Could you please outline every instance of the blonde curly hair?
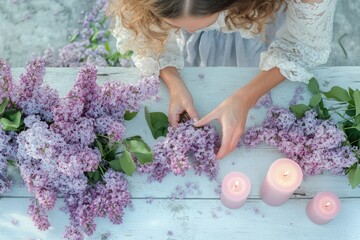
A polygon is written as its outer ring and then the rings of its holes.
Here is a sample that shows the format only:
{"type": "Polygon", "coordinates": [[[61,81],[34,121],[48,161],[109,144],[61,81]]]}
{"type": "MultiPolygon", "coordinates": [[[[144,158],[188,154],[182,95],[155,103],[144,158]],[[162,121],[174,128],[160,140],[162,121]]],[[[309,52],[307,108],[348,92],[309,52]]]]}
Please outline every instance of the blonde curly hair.
{"type": "MultiPolygon", "coordinates": [[[[139,51],[148,52],[151,45],[151,51],[161,54],[164,50],[164,45],[168,35],[168,31],[174,27],[166,23],[163,19],[175,19],[186,15],[195,16],[205,16],[226,10],[227,14],[225,18],[226,25],[230,29],[242,28],[249,29],[255,33],[261,33],[264,29],[264,25],[268,22],[273,19],[276,13],[286,1],[284,0],[193,0],[110,0],[107,11],[107,15],[113,19],[113,23],[116,23],[116,16],[120,19],[122,26],[132,32],[137,39],[141,35],[142,42],[139,47],[139,51]]],[[[113,24],[112,27],[116,26],[113,24]]]]}

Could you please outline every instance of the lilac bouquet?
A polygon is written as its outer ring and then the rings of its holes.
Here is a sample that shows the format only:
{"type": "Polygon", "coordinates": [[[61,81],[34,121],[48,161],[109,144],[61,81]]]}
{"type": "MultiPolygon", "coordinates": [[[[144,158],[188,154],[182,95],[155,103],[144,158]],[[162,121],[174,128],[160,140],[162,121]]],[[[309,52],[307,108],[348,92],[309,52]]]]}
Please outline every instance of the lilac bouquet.
{"type": "MultiPolygon", "coordinates": [[[[220,139],[214,128],[207,126],[197,128],[193,126],[193,121],[188,117],[187,113],[181,114],[180,122],[177,127],[169,126],[166,131],[159,135],[166,137],[159,140],[154,147],[154,161],[145,171],[150,173],[149,180],[161,182],[164,177],[169,173],[172,172],[176,175],[180,175],[184,176],[186,171],[191,168],[194,168],[195,174],[200,175],[203,173],[211,180],[215,180],[219,169],[218,162],[215,158],[220,145],[220,139]]],[[[151,115],[147,118],[150,128],[161,125],[158,117],[153,118],[157,120],[154,125],[151,121],[151,115]]],[[[166,127],[167,125],[167,118],[162,121],[166,121],[166,127]]],[[[153,135],[157,132],[154,130],[153,135]]]]}
{"type": "Polygon", "coordinates": [[[256,126],[247,130],[243,137],[244,144],[248,146],[253,146],[257,145],[261,142],[265,142],[270,145],[276,147],[283,153],[300,164],[305,174],[311,175],[321,174],[325,171],[329,171],[333,174],[348,174],[350,183],[353,188],[360,184],[360,168],[358,164],[360,157],[359,145],[360,143],[360,126],[359,122],[360,106],[360,91],[349,88],[349,91],[337,86],[333,87],[330,91],[326,92],[321,91],[318,83],[315,79],[311,79],[308,86],[310,91],[314,94],[310,100],[309,105],[299,104],[290,106],[290,110],[282,107],[273,107],[269,110],[265,119],[261,126],[256,126]],[[335,113],[343,119],[340,121],[336,121],[331,117],[331,113],[335,113]],[[327,101],[335,102],[329,109],[325,105],[327,101]]]}
{"type": "Polygon", "coordinates": [[[91,235],[96,228],[94,217],[106,217],[116,224],[121,224],[123,216],[123,210],[131,204],[127,181],[123,174],[132,175],[138,165],[144,165],[152,161],[153,153],[142,139],[137,136],[124,139],[125,130],[124,121],[130,114],[139,110],[143,101],[157,95],[159,87],[159,79],[155,77],[144,78],[136,84],[125,84],[121,82],[108,82],[101,86],[96,84],[97,71],[95,67],[86,66],[81,69],[77,77],[75,85],[64,98],[60,98],[57,92],[43,83],[45,72],[45,62],[35,58],[27,67],[26,73],[21,75],[18,83],[13,83],[9,66],[4,62],[0,60],[0,84],[2,104],[0,110],[0,119],[1,123],[0,134],[1,143],[0,148],[0,191],[3,192],[10,188],[11,181],[6,174],[7,159],[16,160],[22,177],[28,189],[33,195],[28,211],[37,227],[41,230],[49,229],[50,224],[47,217],[47,212],[53,208],[59,195],[63,197],[66,204],[63,210],[69,214],[70,224],[66,229],[64,236],[69,239],[83,239],[84,234],[91,235]]]}

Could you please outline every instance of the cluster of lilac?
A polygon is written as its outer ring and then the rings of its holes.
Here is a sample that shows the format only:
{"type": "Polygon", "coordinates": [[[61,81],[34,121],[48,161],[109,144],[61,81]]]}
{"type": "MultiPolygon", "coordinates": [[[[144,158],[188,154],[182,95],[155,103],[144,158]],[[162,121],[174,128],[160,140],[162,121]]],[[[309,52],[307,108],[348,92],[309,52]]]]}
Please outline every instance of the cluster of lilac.
{"type": "MultiPolygon", "coordinates": [[[[70,239],[83,239],[83,233],[88,235],[92,234],[96,226],[94,222],[94,217],[107,217],[114,223],[122,223],[123,209],[130,204],[130,194],[127,188],[127,182],[120,172],[115,172],[110,169],[103,175],[103,181],[90,185],[85,173],[97,170],[102,161],[100,152],[93,144],[97,134],[105,135],[115,141],[122,140],[125,130],[123,123],[125,111],[139,111],[141,104],[144,100],[155,96],[158,92],[160,82],[157,77],[147,77],[135,84],[113,83],[107,83],[102,87],[96,84],[97,71],[95,67],[87,66],[83,67],[77,77],[75,85],[65,97],[60,99],[56,91],[43,84],[45,69],[44,61],[35,58],[27,67],[27,72],[21,76],[19,81],[8,94],[12,102],[23,111],[25,128],[17,137],[13,132],[6,133],[1,130],[0,135],[1,142],[0,149],[0,189],[8,186],[8,180],[2,176],[3,170],[6,166],[6,159],[16,154],[21,175],[28,189],[34,196],[28,210],[36,226],[42,230],[48,229],[50,225],[47,218],[47,211],[53,208],[59,194],[64,196],[66,204],[65,211],[69,212],[71,224],[66,230],[65,236],[70,239]],[[13,139],[17,139],[17,153],[8,150],[14,145],[13,139]]],[[[11,74],[7,67],[1,67],[7,71],[1,72],[2,79],[10,79],[6,74],[11,74]]],[[[4,89],[5,84],[1,84],[0,88],[4,89]]],[[[0,66],[8,66],[4,62],[0,66]]]]}
{"type": "Polygon", "coordinates": [[[90,11],[86,13],[82,22],[82,30],[74,34],[75,38],[70,43],[59,49],[49,48],[44,51],[42,57],[46,62],[46,66],[57,67],[79,67],[88,64],[92,64],[98,66],[120,66],[126,67],[133,66],[132,60],[120,59],[117,63],[107,57],[111,55],[106,46],[109,42],[110,38],[109,25],[106,20],[105,11],[109,0],[97,0],[90,11]]]}
{"type": "MultiPolygon", "coordinates": [[[[0,124],[0,194],[4,193],[10,189],[12,184],[12,180],[7,176],[7,169],[8,159],[16,159],[16,148],[17,150],[16,138],[17,134],[14,132],[7,132],[3,131],[1,123],[0,124]]],[[[0,104],[6,99],[8,98],[13,88],[12,77],[9,65],[0,59],[0,104]]]]}
{"type": "Polygon", "coordinates": [[[344,144],[346,137],[343,131],[337,127],[335,123],[330,120],[321,120],[316,118],[316,112],[312,111],[308,111],[303,118],[297,119],[294,114],[287,109],[274,106],[269,110],[265,119],[261,126],[256,126],[247,130],[243,137],[244,144],[248,146],[256,146],[261,142],[265,142],[269,145],[277,147],[283,153],[290,158],[296,161],[302,168],[305,174],[311,175],[320,174],[325,171],[329,171],[334,174],[344,174],[344,170],[357,161],[354,153],[359,149],[353,148],[344,144]]]}
{"type": "Polygon", "coordinates": [[[163,139],[157,142],[154,148],[154,159],[151,166],[149,180],[161,182],[164,177],[170,172],[172,172],[176,175],[185,175],[185,171],[192,167],[195,171],[195,174],[201,175],[201,173],[205,173],[208,177],[211,180],[215,179],[218,173],[218,163],[215,158],[220,142],[218,135],[216,133],[215,129],[209,126],[205,126],[202,128],[194,128],[192,119],[179,124],[177,128],[171,126],[169,127],[167,136],[163,139]]]}

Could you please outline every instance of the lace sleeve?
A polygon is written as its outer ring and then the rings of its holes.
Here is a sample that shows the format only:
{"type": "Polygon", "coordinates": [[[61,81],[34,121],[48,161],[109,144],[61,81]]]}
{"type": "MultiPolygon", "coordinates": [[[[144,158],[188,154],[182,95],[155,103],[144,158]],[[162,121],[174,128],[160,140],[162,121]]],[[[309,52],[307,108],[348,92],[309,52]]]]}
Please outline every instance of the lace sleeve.
{"type": "Polygon", "coordinates": [[[269,50],[261,54],[260,61],[260,69],[266,71],[275,67],[279,68],[281,73],[288,79],[292,81],[308,82],[313,75],[307,69],[326,63],[330,53],[333,27],[333,22],[336,0],[287,0],[286,21],[284,25],[276,34],[276,40],[270,44],[269,50]]]}
{"type": "Polygon", "coordinates": [[[170,66],[176,67],[178,69],[182,69],[184,66],[184,59],[181,47],[184,43],[182,37],[181,39],[180,33],[176,32],[175,30],[171,30],[169,33],[168,39],[166,40],[164,52],[159,58],[159,61],[160,69],[170,66]]]}
{"type": "Polygon", "coordinates": [[[168,66],[173,66],[180,69],[184,66],[184,60],[182,56],[179,44],[181,40],[180,36],[174,31],[170,31],[169,36],[166,42],[165,46],[165,50],[163,54],[150,53],[146,54],[147,55],[138,54],[138,50],[142,43],[141,35],[135,38],[133,33],[127,29],[122,26],[119,18],[117,17],[115,27],[112,32],[116,40],[116,44],[117,48],[120,53],[124,53],[129,50],[131,50],[134,52],[132,58],[136,67],[140,70],[143,76],[158,75],[160,74],[160,69],[164,68],[168,66]]]}

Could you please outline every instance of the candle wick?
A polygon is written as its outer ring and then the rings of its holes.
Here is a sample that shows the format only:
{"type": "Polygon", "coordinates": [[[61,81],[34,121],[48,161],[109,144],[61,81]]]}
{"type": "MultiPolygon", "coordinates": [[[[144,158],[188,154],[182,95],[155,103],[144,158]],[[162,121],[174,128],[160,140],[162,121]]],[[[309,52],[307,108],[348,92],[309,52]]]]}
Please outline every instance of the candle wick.
{"type": "Polygon", "coordinates": [[[325,204],[325,207],[329,207],[331,204],[332,203],[328,202],[325,204]]]}
{"type": "Polygon", "coordinates": [[[289,171],[287,171],[282,175],[285,177],[289,175],[289,171]]]}
{"type": "Polygon", "coordinates": [[[239,184],[238,180],[237,182],[236,180],[234,187],[233,185],[233,190],[237,189],[239,184]]]}

